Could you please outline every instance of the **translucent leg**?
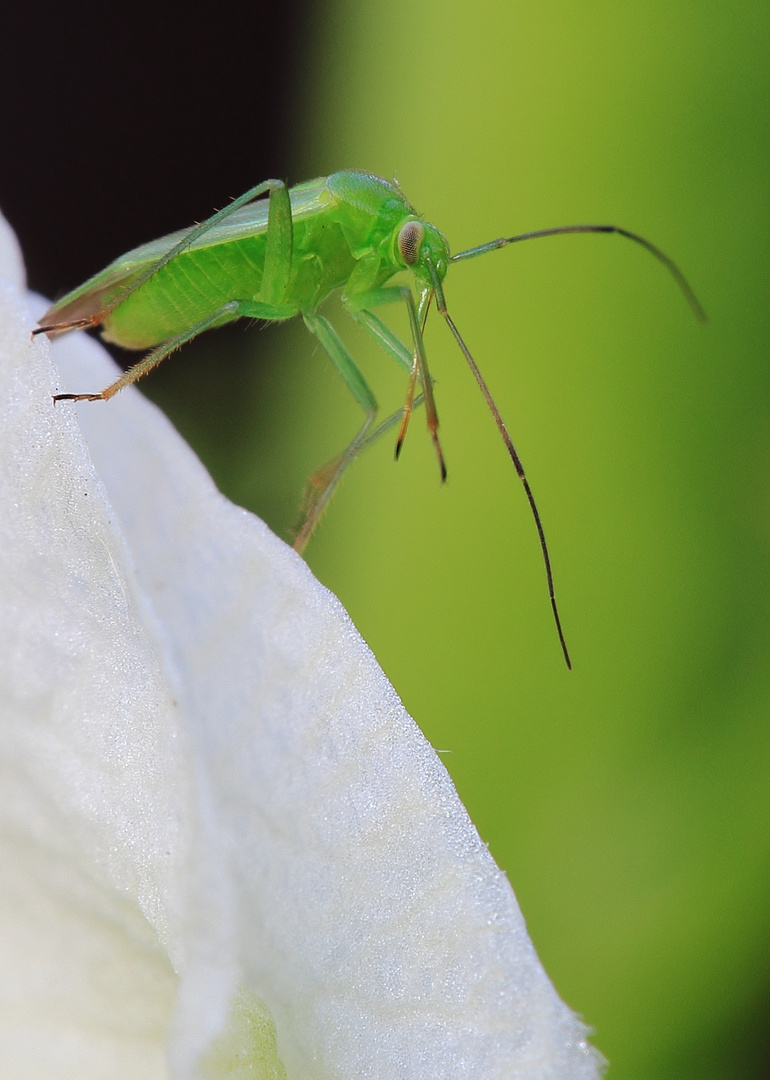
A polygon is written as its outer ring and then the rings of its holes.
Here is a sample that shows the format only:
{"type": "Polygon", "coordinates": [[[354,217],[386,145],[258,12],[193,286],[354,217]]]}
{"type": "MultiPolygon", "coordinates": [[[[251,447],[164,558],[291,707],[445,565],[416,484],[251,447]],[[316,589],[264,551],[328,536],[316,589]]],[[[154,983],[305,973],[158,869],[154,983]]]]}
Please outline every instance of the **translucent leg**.
{"type": "Polygon", "coordinates": [[[322,316],[313,313],[303,315],[306,326],[317,337],[365,414],[364,422],[354,438],[345,450],[312,474],[306,486],[303,501],[303,516],[292,546],[298,551],[302,551],[325,509],[345,470],[367,443],[367,435],[374,421],[377,411],[377,402],[360,370],[330,323],[322,316]]]}

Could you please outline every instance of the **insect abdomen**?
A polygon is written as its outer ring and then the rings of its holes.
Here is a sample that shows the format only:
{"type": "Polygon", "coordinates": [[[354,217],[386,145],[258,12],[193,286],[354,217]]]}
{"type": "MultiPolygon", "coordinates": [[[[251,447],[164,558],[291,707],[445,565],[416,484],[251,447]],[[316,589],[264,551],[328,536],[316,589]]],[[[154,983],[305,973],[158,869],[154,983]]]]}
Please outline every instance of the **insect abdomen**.
{"type": "Polygon", "coordinates": [[[252,299],[261,289],[265,241],[263,234],[207,249],[182,252],[105,317],[103,337],[124,347],[138,349],[151,347],[182,333],[230,301],[252,299]]]}

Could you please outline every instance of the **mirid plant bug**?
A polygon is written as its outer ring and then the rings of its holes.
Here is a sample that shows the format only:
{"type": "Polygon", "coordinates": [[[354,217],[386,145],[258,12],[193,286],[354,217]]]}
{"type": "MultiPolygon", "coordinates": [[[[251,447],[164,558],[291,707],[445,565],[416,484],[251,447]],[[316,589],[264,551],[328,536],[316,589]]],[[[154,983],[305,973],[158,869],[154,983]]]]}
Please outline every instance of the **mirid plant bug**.
{"type": "Polygon", "coordinates": [[[442,283],[450,265],[523,240],[568,233],[615,233],[643,246],[668,268],[700,321],[706,315],[682,273],[669,257],[642,236],[611,225],[582,225],[551,228],[498,239],[450,256],[446,239],[433,225],[421,219],[396,186],[366,172],[343,171],[289,188],[280,180],[268,180],[254,187],[200,224],[133,249],[52,306],[35,331],[52,337],[70,330],[101,326],[103,338],[129,349],[152,350],[101,393],[55,394],[54,401],[106,400],[150,371],[169,354],[204,331],[243,317],[274,321],[301,315],[309,331],[318,339],[364,412],[364,422],[347,448],[311,476],[307,486],[304,517],[293,546],[302,551],[347,466],[362,450],[401,419],[395,454],[399,455],[414,405],[423,402],[443,482],[446,468],[438,433],[438,419],[422,333],[432,300],[448,325],[474,375],[525,490],[538,533],[554,620],[567,667],[571,664],[556,602],[551,563],[542,523],[523,465],[481,372],[447,310],[442,283]],[[376,428],[377,402],[364,377],[330,322],[317,311],[322,302],[338,290],[347,313],[410,375],[404,407],[376,428]],[[411,348],[399,339],[372,309],[396,300],[405,303],[411,331],[411,348]],[[411,271],[419,295],[417,302],[410,287],[387,283],[400,271],[411,271]]]}

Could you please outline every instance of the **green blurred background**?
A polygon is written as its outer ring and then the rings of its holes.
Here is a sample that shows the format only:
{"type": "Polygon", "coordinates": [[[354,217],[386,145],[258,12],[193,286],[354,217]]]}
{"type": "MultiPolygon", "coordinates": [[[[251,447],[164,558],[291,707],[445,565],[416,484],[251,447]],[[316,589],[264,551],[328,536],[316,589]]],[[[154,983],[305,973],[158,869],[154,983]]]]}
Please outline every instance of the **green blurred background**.
{"type": "MultiPolygon", "coordinates": [[[[426,332],[450,477],[442,489],[421,413],[416,415],[398,466],[385,439],[352,469],[306,554],[313,571],[340,597],[408,708],[444,760],[482,836],[514,885],[536,947],[560,994],[591,1023],[616,1080],[700,1080],[770,1077],[770,371],[768,367],[770,16],[766,0],[549,3],[327,0],[297,32],[293,181],[353,166],[397,178],[408,198],[459,250],[505,234],[561,224],[611,221],[649,237],[680,263],[710,314],[707,328],[697,324],[671,279],[645,252],[616,237],[562,237],[522,245],[451,268],[446,284],[448,306],[490,384],[528,471],[546,528],[574,672],[565,671],[551,617],[537,539],[522,491],[465,363],[435,311],[426,332]]],[[[327,360],[300,324],[211,334],[148,380],[145,390],[162,402],[231,497],[257,510],[284,536],[294,519],[304,477],[349,440],[360,417],[327,360]]],[[[398,407],[405,380],[331,304],[329,309],[386,408],[398,407]]]]}

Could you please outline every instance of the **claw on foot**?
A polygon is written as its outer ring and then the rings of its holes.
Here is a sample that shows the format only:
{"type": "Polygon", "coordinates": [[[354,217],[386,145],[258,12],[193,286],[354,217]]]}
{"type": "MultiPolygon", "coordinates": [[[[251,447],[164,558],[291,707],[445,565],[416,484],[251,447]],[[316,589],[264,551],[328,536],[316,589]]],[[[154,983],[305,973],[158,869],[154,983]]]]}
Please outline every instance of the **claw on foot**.
{"type": "Polygon", "coordinates": [[[68,401],[88,401],[103,400],[103,393],[91,394],[65,394],[52,395],[54,405],[59,401],[67,400],[68,401]]]}

